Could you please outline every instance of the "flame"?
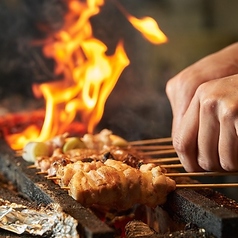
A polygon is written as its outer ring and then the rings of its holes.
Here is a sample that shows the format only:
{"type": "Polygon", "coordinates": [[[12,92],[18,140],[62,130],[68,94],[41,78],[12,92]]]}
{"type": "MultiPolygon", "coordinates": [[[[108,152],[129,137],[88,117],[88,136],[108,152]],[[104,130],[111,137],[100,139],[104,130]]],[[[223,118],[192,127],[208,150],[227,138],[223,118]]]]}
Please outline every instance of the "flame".
{"type": "MultiPolygon", "coordinates": [[[[104,0],[90,0],[83,2],[76,0],[67,0],[68,8],[68,12],[65,17],[64,25],[60,30],[49,37],[43,47],[44,56],[55,59],[56,65],[54,74],[61,78],[60,80],[47,83],[33,85],[33,90],[36,96],[42,96],[45,101],[45,118],[41,130],[31,125],[19,134],[7,135],[7,140],[14,150],[22,149],[27,142],[32,141],[45,141],[57,135],[65,132],[69,126],[75,119],[79,115],[82,124],[86,126],[88,132],[92,133],[95,127],[102,117],[105,103],[107,99],[124,69],[130,63],[124,49],[122,40],[119,42],[113,55],[106,55],[107,48],[105,44],[93,37],[93,32],[89,19],[100,12],[100,7],[104,4],[104,0]]],[[[147,18],[140,20],[127,14],[128,19],[134,27],[140,31],[147,39],[156,44],[165,42],[166,38],[160,30],[153,19],[147,18]]]]}
{"type": "Polygon", "coordinates": [[[130,22],[134,27],[135,28],[142,33],[143,36],[149,41],[154,44],[160,44],[164,43],[168,41],[167,37],[160,29],[157,23],[153,18],[149,17],[145,17],[141,19],[138,19],[130,15],[128,15],[128,19],[130,22]]]}

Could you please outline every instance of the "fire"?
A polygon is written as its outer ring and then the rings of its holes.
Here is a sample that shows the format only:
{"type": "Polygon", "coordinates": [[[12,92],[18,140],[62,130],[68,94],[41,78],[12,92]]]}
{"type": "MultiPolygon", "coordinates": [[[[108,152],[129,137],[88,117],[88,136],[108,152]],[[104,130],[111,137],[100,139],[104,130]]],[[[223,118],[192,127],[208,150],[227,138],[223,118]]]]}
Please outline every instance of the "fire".
{"type": "Polygon", "coordinates": [[[134,17],[129,15],[128,18],[128,19],[135,28],[142,33],[143,36],[149,41],[154,44],[159,44],[167,42],[167,40],[168,40],[166,36],[160,29],[155,20],[149,17],[145,17],[142,19],[140,19],[140,20],[134,17]]]}
{"type": "MultiPolygon", "coordinates": [[[[95,127],[102,117],[105,103],[125,67],[129,65],[129,60],[124,50],[122,40],[118,43],[113,55],[107,55],[107,46],[102,42],[93,37],[93,31],[90,22],[90,18],[100,12],[100,7],[105,4],[103,0],[88,0],[84,2],[76,0],[67,0],[68,8],[63,27],[57,32],[51,35],[45,42],[43,49],[44,55],[54,59],[56,64],[54,74],[61,77],[60,80],[33,86],[33,90],[36,96],[42,96],[45,101],[45,118],[41,130],[31,125],[19,134],[7,135],[7,140],[13,149],[17,150],[23,148],[26,143],[30,141],[45,141],[66,131],[68,127],[75,119],[79,114],[81,123],[86,127],[88,133],[92,133],[95,127]]],[[[128,14],[124,14],[134,27],[141,32],[145,38],[155,44],[164,43],[167,39],[154,20],[148,17],[140,20],[128,14]]]]}

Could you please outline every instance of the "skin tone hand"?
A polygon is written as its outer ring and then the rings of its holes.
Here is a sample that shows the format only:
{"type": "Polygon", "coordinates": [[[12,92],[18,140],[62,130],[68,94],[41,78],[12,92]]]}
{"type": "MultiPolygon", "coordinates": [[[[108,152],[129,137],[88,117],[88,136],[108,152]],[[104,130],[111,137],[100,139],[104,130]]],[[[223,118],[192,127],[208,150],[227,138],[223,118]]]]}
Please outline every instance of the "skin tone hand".
{"type": "Polygon", "coordinates": [[[238,42],[218,52],[206,57],[187,68],[168,81],[166,88],[166,92],[171,104],[173,115],[173,119],[172,134],[174,147],[186,171],[190,172],[206,170],[207,171],[238,171],[238,42]]]}

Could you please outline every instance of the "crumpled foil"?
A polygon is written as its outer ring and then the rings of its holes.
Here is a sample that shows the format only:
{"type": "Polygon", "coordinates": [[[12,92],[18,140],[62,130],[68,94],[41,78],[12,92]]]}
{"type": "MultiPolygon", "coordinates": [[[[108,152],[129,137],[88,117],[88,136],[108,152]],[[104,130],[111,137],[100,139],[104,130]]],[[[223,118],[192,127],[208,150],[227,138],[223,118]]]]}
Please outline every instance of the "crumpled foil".
{"type": "Polygon", "coordinates": [[[77,221],[72,217],[63,212],[59,204],[53,203],[46,207],[42,207],[38,210],[29,208],[21,204],[12,203],[8,201],[4,200],[0,198],[0,228],[13,232],[17,234],[29,234],[42,236],[62,238],[79,238],[79,235],[77,231],[77,221]]]}

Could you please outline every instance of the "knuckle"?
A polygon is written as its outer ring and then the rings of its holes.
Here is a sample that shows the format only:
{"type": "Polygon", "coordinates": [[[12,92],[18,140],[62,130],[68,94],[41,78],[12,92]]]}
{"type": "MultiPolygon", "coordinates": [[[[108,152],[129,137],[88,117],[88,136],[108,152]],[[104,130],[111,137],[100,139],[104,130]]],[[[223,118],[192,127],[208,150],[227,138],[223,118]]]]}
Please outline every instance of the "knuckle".
{"type": "Polygon", "coordinates": [[[205,160],[201,158],[198,158],[198,165],[203,169],[207,171],[211,171],[212,170],[212,166],[205,160]]]}
{"type": "Polygon", "coordinates": [[[167,95],[170,95],[172,91],[173,86],[172,79],[170,80],[166,83],[166,87],[165,90],[167,95]]]}
{"type": "Polygon", "coordinates": [[[216,111],[217,107],[217,103],[216,99],[215,99],[211,97],[211,98],[202,99],[204,100],[201,103],[201,110],[205,113],[214,113],[216,111]]]}
{"type": "Polygon", "coordinates": [[[206,95],[206,93],[208,89],[209,88],[210,88],[209,84],[210,84],[209,80],[208,82],[203,83],[199,85],[196,91],[196,92],[198,95],[202,95],[202,96],[206,95]]]}
{"type": "Polygon", "coordinates": [[[221,170],[221,166],[220,165],[217,161],[217,158],[212,158],[208,159],[208,156],[202,156],[201,153],[198,157],[198,164],[203,170],[208,171],[217,171],[221,170]]]}
{"type": "Polygon", "coordinates": [[[232,163],[228,163],[227,160],[226,160],[222,158],[220,158],[220,164],[223,170],[228,171],[226,172],[231,172],[238,171],[238,164],[236,163],[237,164],[232,163]]]}
{"type": "Polygon", "coordinates": [[[217,109],[218,104],[219,100],[215,94],[214,95],[209,93],[209,94],[207,93],[206,88],[206,84],[203,84],[199,86],[196,92],[197,95],[200,100],[200,103],[202,112],[207,113],[214,113],[217,109]]]}
{"type": "Polygon", "coordinates": [[[214,164],[207,163],[207,161],[203,160],[198,160],[198,164],[203,170],[208,171],[214,171],[221,170],[213,165],[214,164]]]}
{"type": "Polygon", "coordinates": [[[165,90],[167,95],[171,95],[173,94],[175,89],[180,89],[185,86],[183,85],[186,84],[186,81],[185,81],[183,76],[182,73],[179,73],[179,74],[167,81],[165,90]]]}
{"type": "Polygon", "coordinates": [[[230,104],[229,106],[225,106],[222,110],[220,117],[220,120],[224,122],[229,121],[238,117],[238,106],[235,104],[230,104]]]}

